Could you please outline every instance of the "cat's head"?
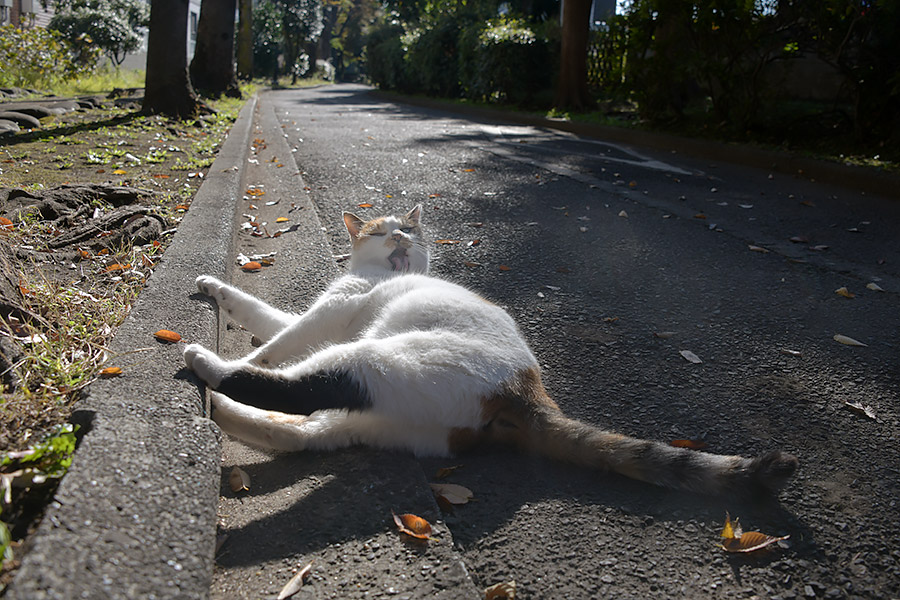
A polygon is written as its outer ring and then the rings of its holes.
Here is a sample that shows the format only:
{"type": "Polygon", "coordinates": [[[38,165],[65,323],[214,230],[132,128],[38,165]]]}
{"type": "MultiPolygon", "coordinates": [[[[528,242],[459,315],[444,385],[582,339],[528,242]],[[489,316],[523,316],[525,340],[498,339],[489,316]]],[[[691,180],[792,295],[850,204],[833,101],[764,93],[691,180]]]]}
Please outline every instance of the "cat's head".
{"type": "Polygon", "coordinates": [[[427,273],[429,260],[427,246],[420,223],[422,208],[420,204],[403,216],[393,215],[365,221],[352,213],[344,212],[343,219],[351,238],[352,248],[350,263],[350,271],[357,272],[366,269],[383,269],[387,271],[418,273],[427,273]]]}

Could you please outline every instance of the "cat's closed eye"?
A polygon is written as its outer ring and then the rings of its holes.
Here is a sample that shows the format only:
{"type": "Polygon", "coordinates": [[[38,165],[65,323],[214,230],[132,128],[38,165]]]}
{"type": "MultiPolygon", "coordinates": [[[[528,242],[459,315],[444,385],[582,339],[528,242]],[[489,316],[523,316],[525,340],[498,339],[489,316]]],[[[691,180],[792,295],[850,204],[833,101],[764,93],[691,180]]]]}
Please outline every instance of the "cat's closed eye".
{"type": "Polygon", "coordinates": [[[368,235],[371,236],[376,236],[381,237],[386,235],[385,232],[369,232],[368,235]]]}

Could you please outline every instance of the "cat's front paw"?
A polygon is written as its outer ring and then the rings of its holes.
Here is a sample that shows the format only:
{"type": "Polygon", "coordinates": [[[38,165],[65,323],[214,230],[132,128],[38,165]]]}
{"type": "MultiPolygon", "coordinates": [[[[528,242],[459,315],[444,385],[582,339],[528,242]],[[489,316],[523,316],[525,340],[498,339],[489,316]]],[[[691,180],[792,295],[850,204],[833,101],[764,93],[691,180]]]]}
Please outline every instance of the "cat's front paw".
{"type": "Polygon", "coordinates": [[[196,278],[196,284],[200,292],[209,296],[214,296],[227,284],[225,284],[216,278],[208,275],[202,275],[196,278]]]}
{"type": "Polygon", "coordinates": [[[197,376],[208,384],[213,389],[217,388],[228,372],[228,364],[220,358],[213,352],[198,344],[190,344],[185,349],[183,355],[186,366],[194,372],[197,376]]]}

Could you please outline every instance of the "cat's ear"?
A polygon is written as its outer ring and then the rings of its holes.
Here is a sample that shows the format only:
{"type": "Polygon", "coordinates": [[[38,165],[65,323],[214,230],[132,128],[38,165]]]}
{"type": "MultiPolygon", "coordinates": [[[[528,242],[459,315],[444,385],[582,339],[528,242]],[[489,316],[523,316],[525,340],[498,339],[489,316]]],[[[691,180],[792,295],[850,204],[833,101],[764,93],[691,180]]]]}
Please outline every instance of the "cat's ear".
{"type": "Polygon", "coordinates": [[[364,221],[357,216],[349,212],[343,212],[343,219],[351,239],[355,240],[359,235],[360,231],[364,224],[364,221]]]}
{"type": "Polygon", "coordinates": [[[409,221],[415,224],[419,225],[422,209],[422,205],[420,204],[416,206],[406,214],[405,218],[409,221]]]}

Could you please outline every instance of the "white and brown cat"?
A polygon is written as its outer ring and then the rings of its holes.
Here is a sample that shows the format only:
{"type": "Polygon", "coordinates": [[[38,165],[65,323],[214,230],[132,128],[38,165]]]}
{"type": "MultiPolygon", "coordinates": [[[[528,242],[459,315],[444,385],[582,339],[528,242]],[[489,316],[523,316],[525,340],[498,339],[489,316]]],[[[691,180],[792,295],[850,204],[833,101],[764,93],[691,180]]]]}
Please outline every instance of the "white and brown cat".
{"type": "Polygon", "coordinates": [[[309,309],[301,314],[285,313],[214,278],[203,275],[196,280],[200,290],[213,298],[229,316],[265,342],[247,357],[229,361],[198,345],[188,345],[184,353],[185,364],[213,389],[214,419],[224,431],[247,442],[278,450],[331,449],[357,444],[412,451],[418,455],[453,455],[489,443],[509,444],[522,450],[664,486],[707,493],[754,488],[778,490],[796,470],[797,458],[777,450],[752,459],[698,452],[618,434],[566,417],[544,389],[538,362],[512,319],[503,309],[462,286],[427,275],[429,260],[421,225],[421,206],[404,215],[379,218],[365,222],[350,212],[343,216],[353,244],[348,274],[336,279],[309,309]]]}

